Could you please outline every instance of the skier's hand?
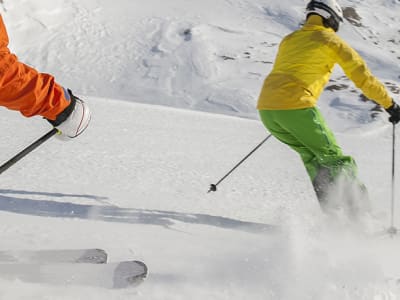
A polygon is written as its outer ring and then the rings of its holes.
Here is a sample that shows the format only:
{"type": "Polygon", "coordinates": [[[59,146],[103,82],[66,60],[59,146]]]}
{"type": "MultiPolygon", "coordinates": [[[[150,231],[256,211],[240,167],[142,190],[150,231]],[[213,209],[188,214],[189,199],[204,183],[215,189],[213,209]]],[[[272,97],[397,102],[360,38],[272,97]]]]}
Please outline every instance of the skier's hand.
{"type": "Polygon", "coordinates": [[[84,101],[72,94],[72,93],[68,88],[66,98],[71,103],[60,113],[58,115],[55,120],[46,120],[58,129],[59,133],[57,136],[61,140],[66,141],[75,138],[85,131],[85,130],[89,124],[91,118],[91,114],[88,105],[84,101]]]}
{"type": "Polygon", "coordinates": [[[400,107],[397,103],[393,101],[393,104],[388,108],[386,110],[389,114],[390,115],[389,120],[391,123],[396,124],[400,121],[400,107]]]}

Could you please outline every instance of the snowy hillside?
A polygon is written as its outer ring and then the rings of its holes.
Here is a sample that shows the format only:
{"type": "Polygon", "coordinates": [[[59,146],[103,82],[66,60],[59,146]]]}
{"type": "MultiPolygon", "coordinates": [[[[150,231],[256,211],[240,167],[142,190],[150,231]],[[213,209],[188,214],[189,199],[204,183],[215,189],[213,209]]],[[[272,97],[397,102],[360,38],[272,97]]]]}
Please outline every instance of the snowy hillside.
{"type": "MultiPolygon", "coordinates": [[[[254,106],[264,77],[271,68],[280,39],[302,22],[305,1],[217,0],[211,1],[161,0],[119,0],[117,4],[101,0],[2,0],[2,14],[9,30],[12,50],[24,61],[43,71],[56,75],[58,81],[71,88],[88,101],[93,111],[93,121],[89,130],[76,141],[68,143],[51,140],[2,175],[0,191],[0,249],[54,249],[103,248],[108,252],[110,261],[141,259],[149,265],[150,276],[138,289],[110,290],[98,287],[40,284],[0,279],[0,299],[69,299],[181,299],[356,300],[400,299],[400,264],[396,258],[400,248],[399,238],[360,234],[361,229],[345,224],[334,224],[321,213],[306,174],[297,156],[272,138],[212,194],[207,194],[207,189],[268,134],[259,122],[254,106]]],[[[359,166],[360,176],[370,190],[375,219],[366,221],[365,226],[376,232],[388,226],[390,217],[391,129],[383,112],[372,118],[373,105],[360,101],[358,91],[344,78],[340,69],[336,69],[328,88],[319,103],[345,152],[355,156],[359,166]]],[[[350,10],[352,26],[348,21],[340,34],[362,53],[376,75],[397,93],[399,53],[399,1],[341,1],[343,7],[353,7],[361,19],[350,10]]],[[[50,129],[41,118],[24,119],[19,114],[0,108],[0,117],[3,142],[1,146],[0,161],[5,161],[22,148],[50,129]]],[[[396,225],[400,226],[400,209],[396,209],[396,225]]]]}
{"type": "MultiPolygon", "coordinates": [[[[3,0],[3,15],[10,31],[12,49],[25,61],[57,76],[60,82],[76,90],[79,94],[112,98],[242,116],[257,118],[254,107],[262,81],[271,68],[279,42],[284,35],[297,28],[304,19],[305,0],[264,1],[258,0],[207,0],[203,2],[179,0],[170,1],[150,0],[144,3],[130,0],[119,0],[117,5],[110,1],[88,0],[39,0],[32,2],[20,0],[3,0]]],[[[374,0],[352,1],[341,1],[349,18],[359,26],[352,26],[347,22],[340,34],[358,50],[362,53],[376,75],[391,86],[395,85],[399,75],[398,66],[400,59],[398,23],[400,18],[398,0],[374,0]]],[[[341,112],[348,110],[347,102],[355,102],[359,99],[351,83],[342,78],[343,74],[339,69],[332,78],[331,89],[347,87],[349,95],[326,93],[327,105],[339,97],[346,97],[344,102],[332,104],[341,112]]]]}

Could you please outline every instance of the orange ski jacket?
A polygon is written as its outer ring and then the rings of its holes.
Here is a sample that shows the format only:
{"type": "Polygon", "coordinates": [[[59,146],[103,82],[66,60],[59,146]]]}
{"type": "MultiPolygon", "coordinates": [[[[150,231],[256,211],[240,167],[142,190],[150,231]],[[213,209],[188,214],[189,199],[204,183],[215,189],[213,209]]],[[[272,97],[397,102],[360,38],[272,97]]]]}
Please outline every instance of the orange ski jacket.
{"type": "Polygon", "coordinates": [[[20,111],[24,116],[29,117],[39,115],[51,120],[56,119],[56,116],[64,110],[69,104],[69,99],[67,91],[62,87],[56,83],[54,77],[48,74],[40,73],[33,68],[18,61],[17,57],[11,53],[8,47],[9,39],[2,17],[0,15],[0,105],[12,110],[20,111]]]}
{"type": "Polygon", "coordinates": [[[285,110],[309,108],[316,106],[318,99],[329,79],[335,64],[339,64],[345,73],[366,96],[386,108],[392,106],[392,99],[385,87],[377,78],[373,76],[360,55],[346,43],[331,29],[323,26],[321,17],[315,15],[310,17],[302,28],[285,37],[280,44],[278,54],[273,69],[264,82],[259,98],[257,108],[259,110],[285,110]]]}

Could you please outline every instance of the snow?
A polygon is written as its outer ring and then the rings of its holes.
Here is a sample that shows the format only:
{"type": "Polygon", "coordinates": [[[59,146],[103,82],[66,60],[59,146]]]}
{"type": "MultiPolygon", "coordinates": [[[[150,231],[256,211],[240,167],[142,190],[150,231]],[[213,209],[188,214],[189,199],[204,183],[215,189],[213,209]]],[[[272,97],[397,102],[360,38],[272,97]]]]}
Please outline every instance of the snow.
{"type": "MultiPolygon", "coordinates": [[[[88,131],[77,140],[65,143],[54,139],[46,143],[3,174],[0,192],[0,249],[52,249],[103,248],[108,252],[110,261],[137,259],[145,261],[150,271],[149,279],[136,289],[114,290],[66,284],[61,286],[0,279],[0,299],[147,299],[260,299],[277,300],[342,299],[385,300],[400,299],[400,264],[397,259],[400,243],[397,236],[366,234],[352,224],[336,223],[322,214],[305,171],[297,155],[272,138],[217,188],[217,193],[207,193],[210,184],[216,182],[269,134],[258,120],[255,103],[264,77],[271,69],[279,41],[302,21],[305,1],[217,0],[193,1],[119,0],[118,4],[101,0],[14,0],[1,3],[3,17],[8,27],[12,49],[23,61],[52,74],[62,83],[87,100],[93,111],[93,120],[88,131]]],[[[369,188],[374,216],[363,225],[376,233],[390,225],[391,167],[392,128],[383,112],[373,119],[370,110],[374,105],[359,101],[359,93],[337,67],[329,84],[348,85],[344,90],[324,93],[319,105],[345,152],[354,156],[359,166],[360,178],[369,188]]],[[[340,34],[361,53],[375,74],[390,86],[397,87],[399,55],[398,45],[399,1],[341,1],[342,5],[355,7],[362,18],[362,28],[346,24],[340,34]]],[[[2,129],[1,162],[6,160],[50,129],[41,118],[24,119],[17,113],[0,108],[0,125],[2,129]]],[[[400,211],[395,206],[395,225],[399,227],[400,211]]]]}

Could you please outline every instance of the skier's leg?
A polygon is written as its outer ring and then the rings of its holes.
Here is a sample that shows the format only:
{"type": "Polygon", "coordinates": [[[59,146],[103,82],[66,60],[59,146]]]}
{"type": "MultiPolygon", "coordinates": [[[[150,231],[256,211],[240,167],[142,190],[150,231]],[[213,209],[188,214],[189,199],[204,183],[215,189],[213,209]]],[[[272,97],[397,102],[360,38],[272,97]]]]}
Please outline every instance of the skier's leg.
{"type": "Polygon", "coordinates": [[[333,133],[327,125],[321,114],[317,108],[310,108],[302,112],[306,117],[300,117],[300,120],[306,129],[305,136],[298,130],[298,126],[293,126],[292,132],[297,136],[299,136],[303,142],[314,154],[318,167],[316,175],[312,180],[313,185],[321,204],[329,209],[329,205],[340,206],[344,205],[346,210],[352,214],[357,214],[362,211],[369,210],[369,199],[367,190],[365,186],[357,177],[357,166],[354,160],[351,156],[344,155],[340,147],[337,143],[333,133]],[[306,114],[311,114],[313,118],[308,118],[306,114]]]}
{"type": "MultiPolygon", "coordinates": [[[[326,201],[332,186],[339,175],[349,177],[353,182],[358,182],[356,179],[357,167],[352,157],[343,155],[341,150],[336,141],[333,134],[327,126],[318,110],[314,108],[308,108],[310,109],[271,111],[260,111],[260,115],[264,124],[273,135],[299,153],[308,172],[318,199],[323,207],[326,201]]],[[[359,184],[364,191],[366,189],[363,185],[359,184]]]]}
{"type": "Polygon", "coordinates": [[[317,162],[316,157],[304,144],[285,127],[284,124],[280,124],[279,120],[275,116],[276,114],[280,114],[275,111],[260,111],[261,120],[265,126],[272,135],[283,143],[287,145],[297,152],[300,156],[302,160],[308,174],[311,180],[316,176],[319,166],[317,162]]]}
{"type": "Polygon", "coordinates": [[[356,173],[356,166],[352,157],[343,155],[341,150],[336,141],[333,134],[326,125],[319,112],[313,108],[294,110],[280,110],[260,111],[261,120],[269,131],[277,138],[300,154],[312,182],[316,178],[322,167],[327,168],[332,177],[341,172],[342,169],[348,169],[350,173],[356,173]]]}

